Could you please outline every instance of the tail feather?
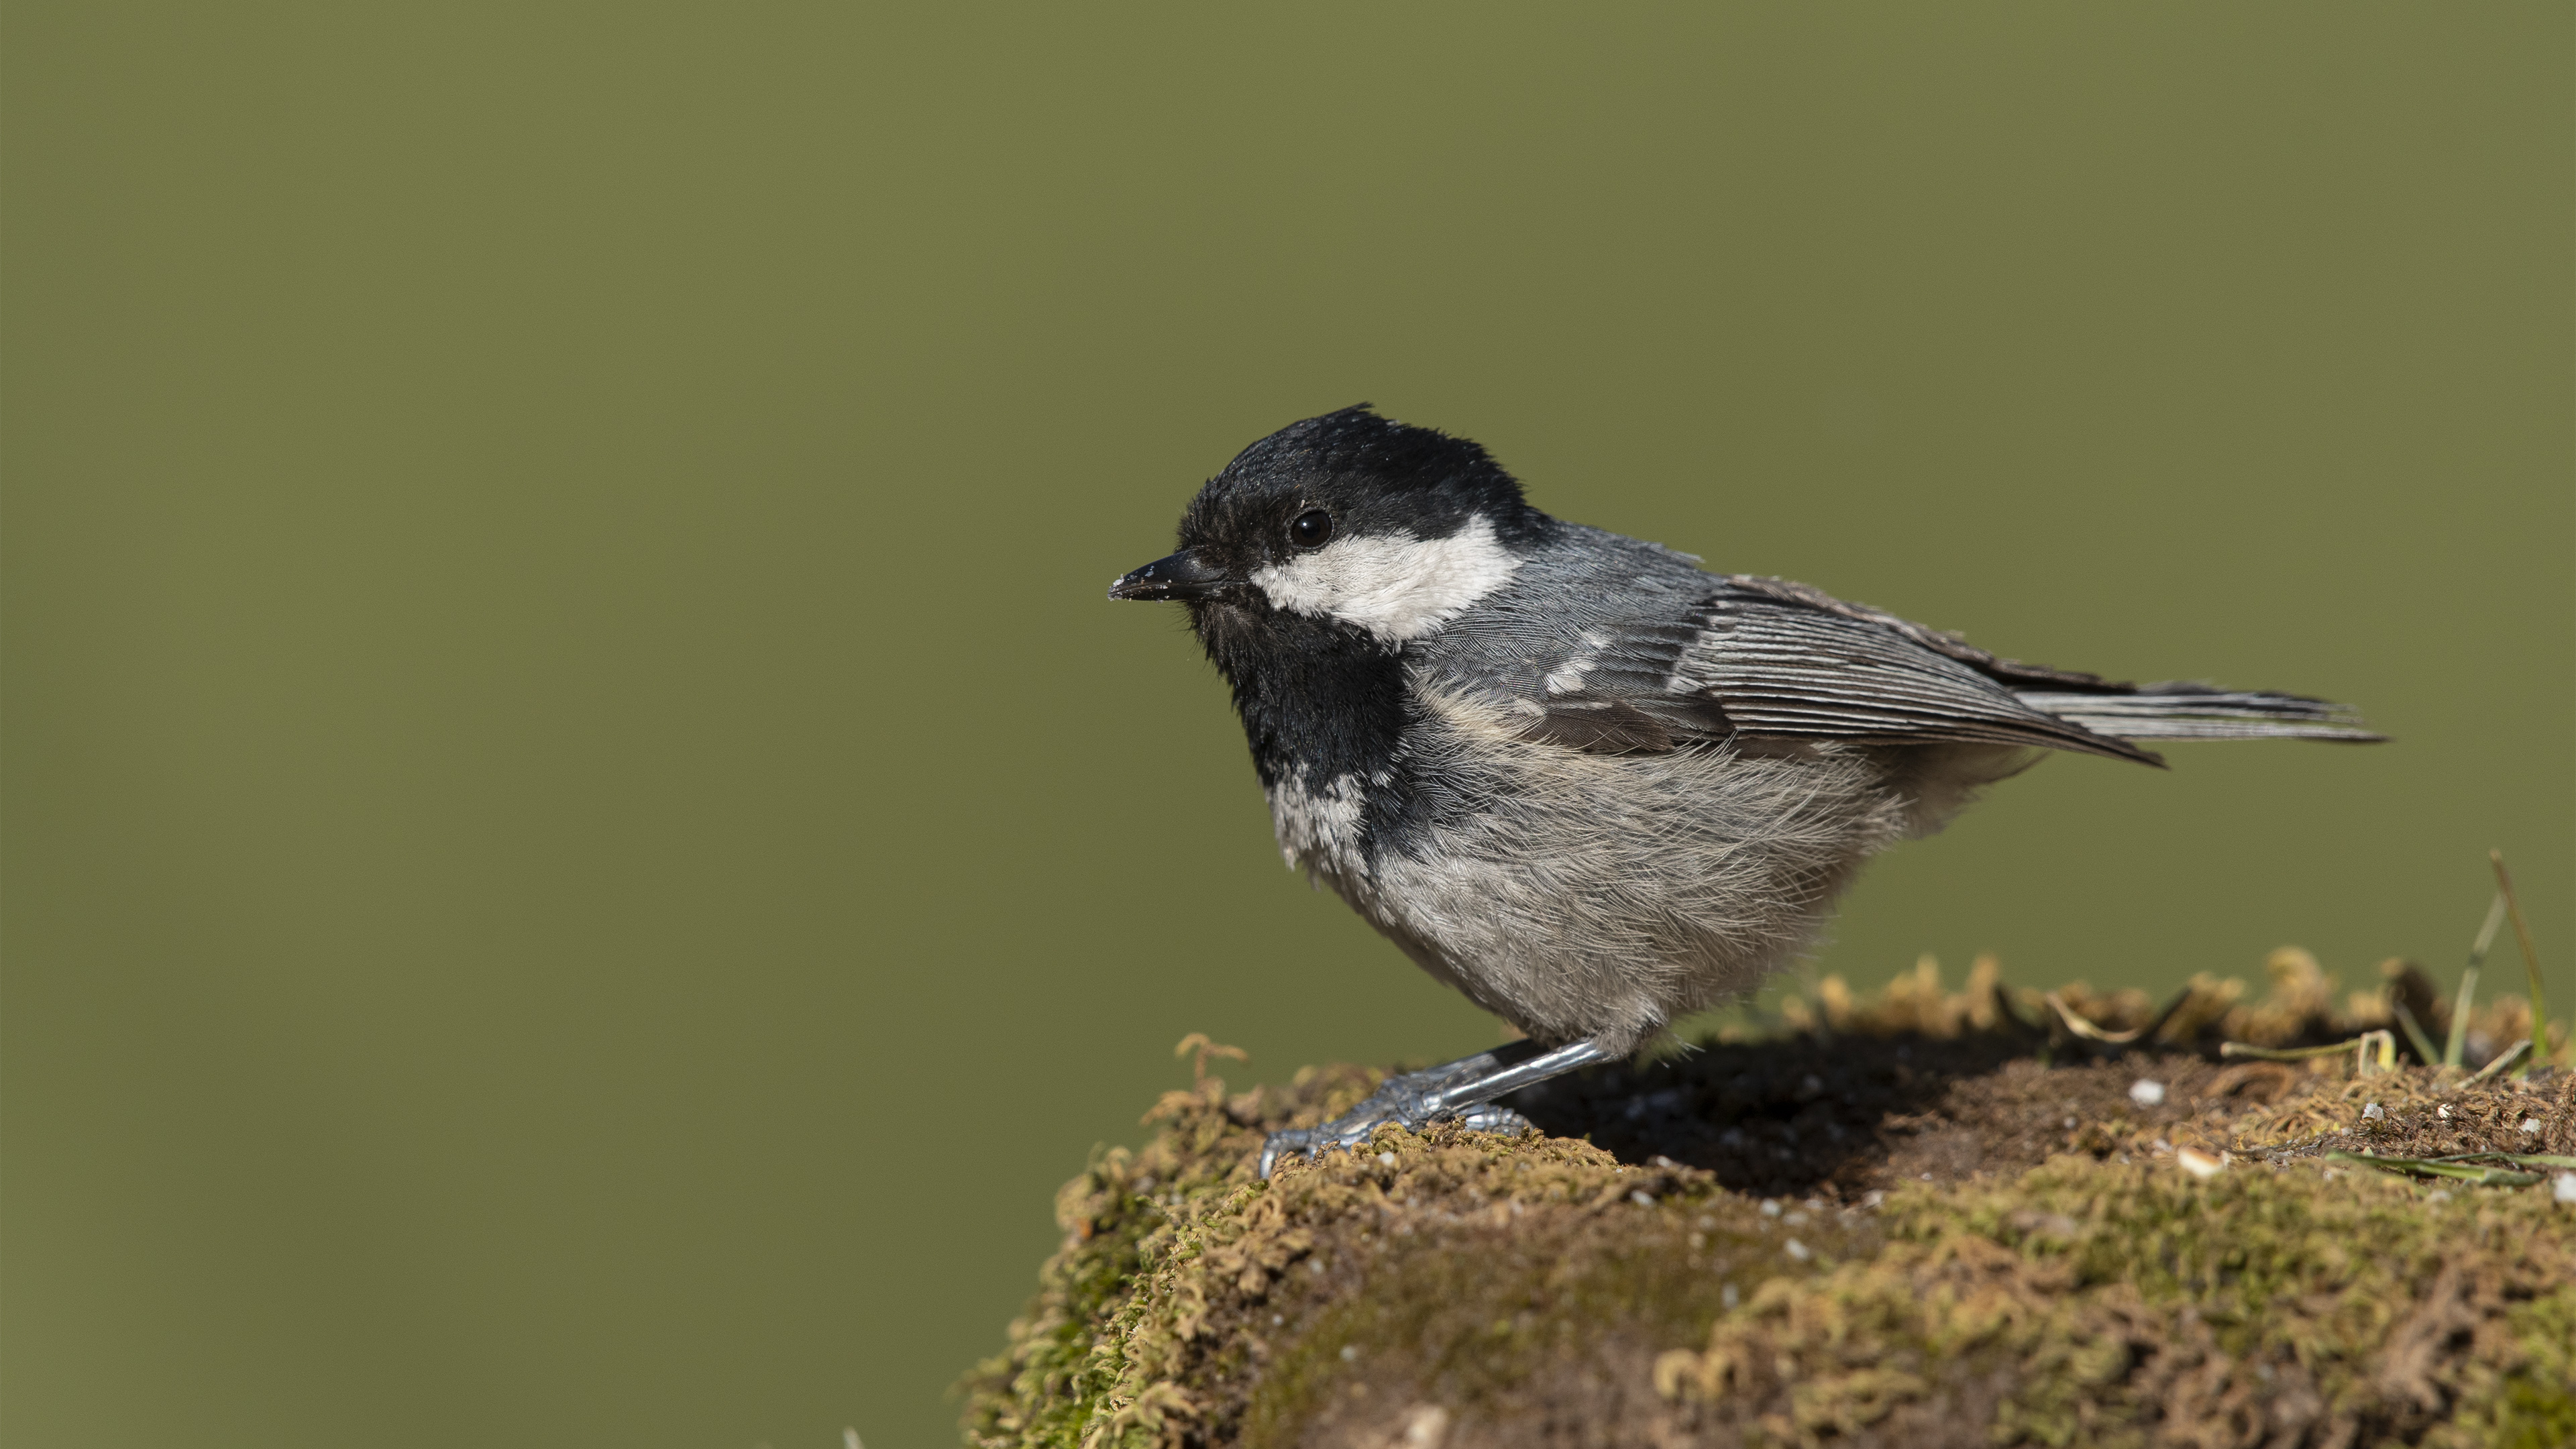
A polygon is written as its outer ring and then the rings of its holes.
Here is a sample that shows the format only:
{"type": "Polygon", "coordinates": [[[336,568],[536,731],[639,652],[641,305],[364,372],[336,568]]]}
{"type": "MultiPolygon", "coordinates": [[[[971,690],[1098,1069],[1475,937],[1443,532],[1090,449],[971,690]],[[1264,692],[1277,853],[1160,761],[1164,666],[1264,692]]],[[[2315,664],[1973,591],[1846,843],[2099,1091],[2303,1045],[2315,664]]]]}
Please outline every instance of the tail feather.
{"type": "Polygon", "coordinates": [[[2366,728],[2352,706],[2281,693],[2221,691],[2208,686],[2174,682],[2136,686],[2135,692],[2112,693],[2020,691],[2017,696],[2029,706],[2099,734],[2127,740],[2190,740],[2292,738],[2374,743],[2387,737],[2366,728]]]}

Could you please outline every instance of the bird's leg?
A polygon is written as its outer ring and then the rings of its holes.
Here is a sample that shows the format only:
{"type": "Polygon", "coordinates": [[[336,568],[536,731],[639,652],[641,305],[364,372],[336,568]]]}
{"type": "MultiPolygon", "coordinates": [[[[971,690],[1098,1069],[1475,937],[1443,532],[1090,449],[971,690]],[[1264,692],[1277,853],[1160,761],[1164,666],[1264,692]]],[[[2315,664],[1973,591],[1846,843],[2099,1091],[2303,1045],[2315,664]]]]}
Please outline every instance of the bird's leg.
{"type": "Polygon", "coordinates": [[[1392,1124],[1419,1132],[1436,1120],[1453,1119],[1476,1131],[1520,1131],[1530,1124],[1516,1112],[1495,1104],[1495,1099],[1547,1079],[1611,1058],[1588,1040],[1546,1050],[1524,1040],[1414,1073],[1393,1076],[1344,1116],[1313,1128],[1284,1130],[1270,1134],[1261,1154],[1260,1175],[1267,1179],[1281,1155],[1302,1153],[1313,1156],[1327,1150],[1364,1144],[1378,1126],[1392,1124]]]}

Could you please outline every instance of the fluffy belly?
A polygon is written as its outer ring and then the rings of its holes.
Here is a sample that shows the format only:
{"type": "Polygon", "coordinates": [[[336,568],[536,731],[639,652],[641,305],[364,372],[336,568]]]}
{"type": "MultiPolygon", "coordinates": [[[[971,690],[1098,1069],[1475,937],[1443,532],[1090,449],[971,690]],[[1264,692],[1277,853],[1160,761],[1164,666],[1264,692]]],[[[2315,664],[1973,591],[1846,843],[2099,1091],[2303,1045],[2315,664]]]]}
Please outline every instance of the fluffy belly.
{"type": "Polygon", "coordinates": [[[1328,791],[1272,797],[1288,857],[1327,883],[1426,970],[1544,1043],[1590,1039],[1617,1053],[1631,1049],[1677,1016],[1749,992],[1806,944],[1861,860],[1906,833],[1913,813],[1879,752],[1853,748],[1752,756],[1724,745],[1653,755],[1601,755],[1517,738],[1510,719],[1448,702],[1407,737],[1407,759],[1381,782],[1345,777],[1328,791]],[[1369,796],[1408,793],[1415,780],[1437,781],[1448,809],[1416,812],[1401,830],[1366,829],[1369,796]]]}

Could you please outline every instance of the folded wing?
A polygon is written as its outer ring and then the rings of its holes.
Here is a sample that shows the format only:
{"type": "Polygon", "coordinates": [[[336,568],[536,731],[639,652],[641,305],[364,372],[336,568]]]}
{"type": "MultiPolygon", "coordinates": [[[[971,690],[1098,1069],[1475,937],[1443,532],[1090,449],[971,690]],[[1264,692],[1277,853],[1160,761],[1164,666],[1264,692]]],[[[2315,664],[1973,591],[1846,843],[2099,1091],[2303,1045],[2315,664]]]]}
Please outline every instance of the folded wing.
{"type": "Polygon", "coordinates": [[[1712,588],[1661,618],[1590,621],[1580,647],[1538,665],[1516,688],[1533,737],[1600,752],[1652,752],[1727,737],[1889,744],[1968,742],[2067,750],[2161,765],[2137,740],[2279,738],[2376,741],[2347,707],[2289,694],[2225,691],[2189,683],[2132,685],[1997,657],[1950,635],[1786,581],[1738,575],[1712,578],[1712,588]]]}

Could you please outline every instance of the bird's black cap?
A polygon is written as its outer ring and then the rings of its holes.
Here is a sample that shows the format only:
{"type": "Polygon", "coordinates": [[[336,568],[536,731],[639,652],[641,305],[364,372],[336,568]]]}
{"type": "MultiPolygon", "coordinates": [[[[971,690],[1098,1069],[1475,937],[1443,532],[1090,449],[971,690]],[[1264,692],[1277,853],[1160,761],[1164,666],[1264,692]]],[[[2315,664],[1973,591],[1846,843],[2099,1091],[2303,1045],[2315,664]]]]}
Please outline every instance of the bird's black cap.
{"type": "Polygon", "coordinates": [[[1444,537],[1480,513],[1508,537],[1534,518],[1516,481],[1479,443],[1386,418],[1363,402],[1289,425],[1245,448],[1196,496],[1181,522],[1180,541],[1190,545],[1271,533],[1282,511],[1311,505],[1331,508],[1346,531],[1406,531],[1420,537],[1444,537]]]}

